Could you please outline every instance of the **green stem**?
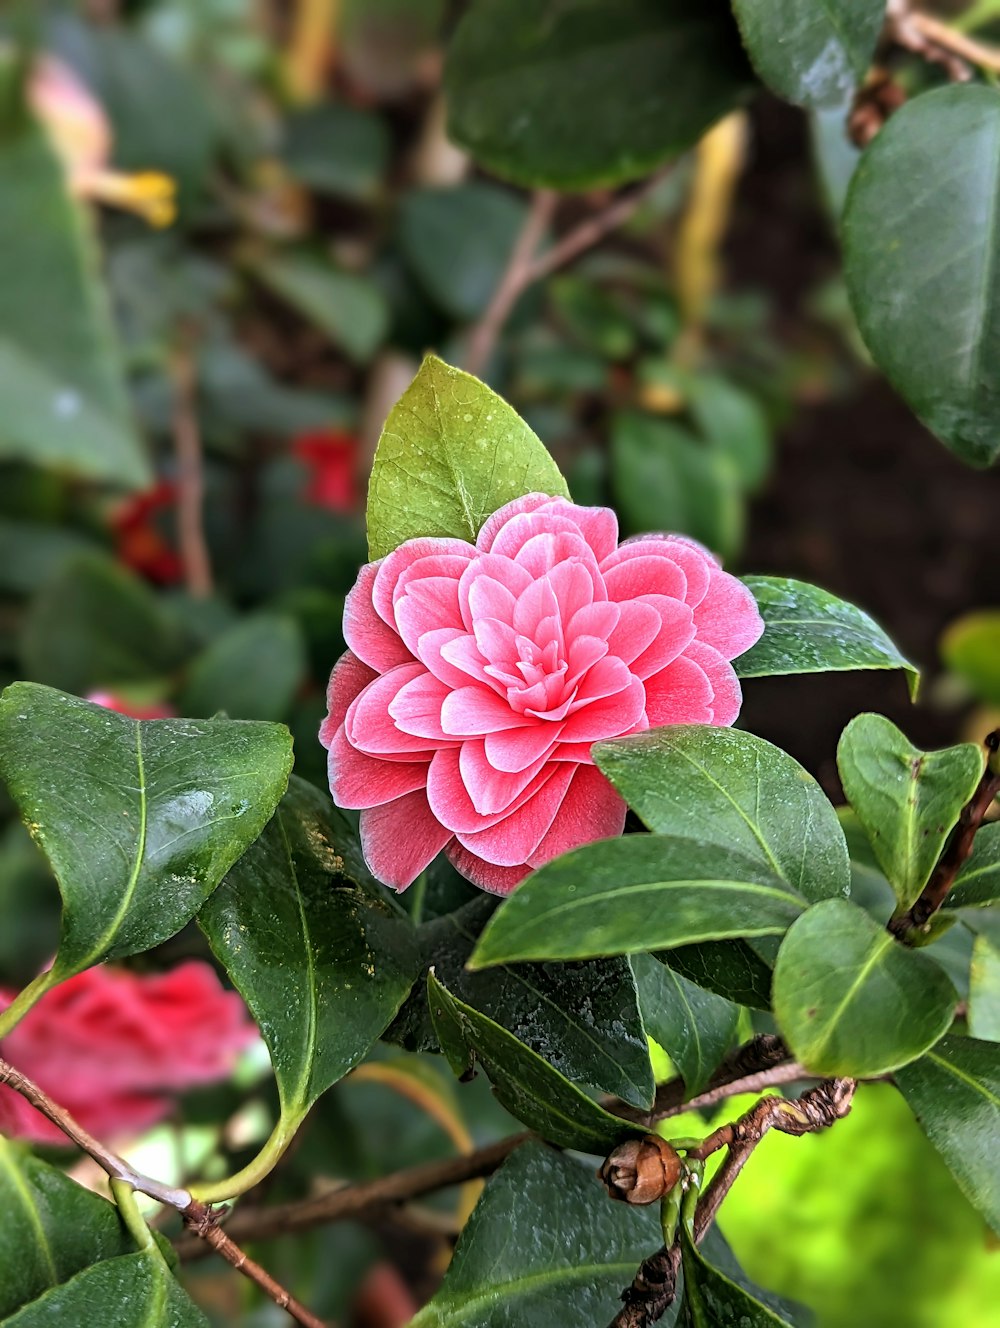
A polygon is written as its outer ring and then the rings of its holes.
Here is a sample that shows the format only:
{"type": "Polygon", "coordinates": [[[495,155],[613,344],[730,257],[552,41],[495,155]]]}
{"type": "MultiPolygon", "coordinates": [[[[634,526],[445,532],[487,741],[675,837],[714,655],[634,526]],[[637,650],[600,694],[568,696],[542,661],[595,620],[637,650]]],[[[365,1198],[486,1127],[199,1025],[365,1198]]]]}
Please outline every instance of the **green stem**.
{"type": "Polygon", "coordinates": [[[206,1183],[189,1187],[190,1194],[196,1200],[209,1204],[216,1203],[242,1195],[259,1183],[271,1172],[289,1146],[304,1118],[305,1111],[290,1117],[281,1116],[270,1136],[258,1154],[247,1166],[231,1177],[223,1181],[206,1183]]]}
{"type": "Polygon", "coordinates": [[[1000,19],[1000,0],[979,0],[978,4],[973,4],[966,12],[951,19],[950,24],[955,30],[965,33],[972,32],[992,22],[1000,19]]]}
{"type": "Polygon", "coordinates": [[[54,983],[49,970],[40,974],[17,995],[14,1000],[0,1015],[0,1040],[8,1036],[20,1021],[54,983]]]}
{"type": "Polygon", "coordinates": [[[110,1183],[115,1202],[126,1226],[140,1251],[151,1250],[160,1253],[137,1204],[133,1187],[125,1180],[112,1178],[110,1183]]]}

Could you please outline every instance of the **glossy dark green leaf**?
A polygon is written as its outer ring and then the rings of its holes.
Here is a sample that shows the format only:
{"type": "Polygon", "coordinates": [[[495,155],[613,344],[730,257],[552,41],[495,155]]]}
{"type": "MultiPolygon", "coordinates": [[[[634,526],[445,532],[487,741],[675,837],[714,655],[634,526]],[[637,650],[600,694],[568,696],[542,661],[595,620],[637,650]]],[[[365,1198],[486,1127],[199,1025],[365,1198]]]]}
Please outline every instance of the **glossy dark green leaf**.
{"type": "Polygon", "coordinates": [[[222,711],[232,718],[280,721],[285,718],[306,671],[305,646],[300,628],[293,619],[270,613],[258,613],[245,616],[234,626],[220,636],[194,661],[178,700],[178,707],[185,715],[210,716],[222,711]]]}
{"type": "Polygon", "coordinates": [[[455,319],[472,321],[483,312],[502,276],[527,213],[524,201],[505,189],[484,181],[474,181],[452,187],[420,189],[407,192],[400,203],[399,243],[407,261],[432,298],[455,319]]]}
{"type": "MultiPolygon", "coordinates": [[[[650,1107],[655,1087],[635,983],[627,959],[615,958],[580,963],[504,966],[473,975],[463,967],[497,901],[482,896],[450,914],[423,925],[418,934],[423,963],[453,995],[506,1029],[575,1083],[583,1083],[641,1107],[650,1107]]],[[[417,1050],[436,1050],[424,992],[416,988],[392,1031],[406,1047],[417,1050]]]]}
{"type": "Polygon", "coordinates": [[[943,905],[946,910],[970,907],[984,907],[1000,902],[1000,823],[990,823],[981,827],[976,834],[971,855],[959,870],[943,905]]]}
{"type": "Polygon", "coordinates": [[[215,954],[254,1014],[270,1053],[281,1099],[283,1126],[289,1133],[315,1099],[362,1059],[397,1013],[418,972],[417,945],[410,920],[379,893],[362,867],[354,828],[319,790],[294,776],[276,814],[257,841],[235,866],[198,916],[215,954]]]}
{"type": "Polygon", "coordinates": [[[430,971],[428,975],[428,1002],[442,1045],[454,1069],[465,1073],[478,1063],[484,1068],[502,1105],[527,1126],[554,1144],[591,1153],[606,1154],[619,1142],[636,1134],[636,1128],[607,1112],[555,1068],[514,1035],[449,992],[430,971]],[[459,1036],[466,1047],[464,1063],[459,1060],[457,1041],[459,1036]]]}
{"type": "Polygon", "coordinates": [[[755,862],[810,901],[849,893],[850,871],[846,843],[834,809],[814,779],[789,755],[762,739],[743,731],[707,725],[674,725],[613,742],[596,744],[593,753],[596,763],[650,830],[663,835],[676,835],[726,847],[755,862]]]}
{"type": "Polygon", "coordinates": [[[189,921],[266,824],[285,788],[292,760],[290,735],[282,726],[223,720],[136,720],[37,684],[15,683],[0,697],[0,772],[33,837],[49,859],[58,879],[63,899],[61,938],[51,975],[53,983],[103,960],[148,950],[176,933],[189,921]]]}
{"type": "Polygon", "coordinates": [[[0,1138],[0,1208],[5,1216],[0,1226],[0,1319],[92,1264],[133,1251],[135,1246],[112,1204],[72,1180],[61,1171],[33,1156],[26,1148],[0,1138]]]}
{"type": "Polygon", "coordinates": [[[8,132],[0,143],[0,173],[18,186],[4,189],[0,209],[0,395],[5,403],[0,431],[0,456],[21,458],[37,465],[52,465],[82,476],[134,489],[150,482],[149,464],[132,424],[106,302],[99,280],[93,240],[85,213],[69,196],[59,163],[40,130],[29,126],[17,133],[8,132]]]}
{"type": "Polygon", "coordinates": [[[658,959],[646,954],[635,954],[632,960],[646,1032],[665,1050],[684,1081],[688,1097],[701,1091],[733,1042],[740,1015],[739,1006],[688,981],[658,959]]]}
{"type": "Polygon", "coordinates": [[[806,1320],[777,1311],[754,1294],[745,1279],[738,1281],[710,1263],[682,1229],[683,1298],[678,1321],[682,1328],[800,1328],[806,1320]]]}
{"type": "MultiPolygon", "coordinates": [[[[631,1281],[640,1262],[661,1242],[656,1210],[609,1202],[590,1170],[573,1159],[537,1143],[520,1146],[491,1179],[461,1235],[442,1287],[411,1323],[411,1328],[547,1328],[605,1325],[621,1307],[620,1292],[631,1281]]],[[[672,1309],[659,1321],[663,1328],[672,1328],[677,1308],[672,1309]]]]}
{"type": "Polygon", "coordinates": [[[861,334],[875,361],[925,425],[966,462],[988,466],[1000,453],[1000,341],[996,311],[1000,305],[1000,276],[996,263],[1000,186],[1000,91],[973,83],[944,87],[912,99],[894,114],[865,151],[852,180],[843,219],[845,275],[861,334]],[[946,170],[929,170],[929,163],[947,162],[946,170]]]}
{"type": "Polygon", "coordinates": [[[968,1026],[970,1035],[978,1039],[1000,1043],[1000,948],[986,935],[977,935],[974,942],[970,969],[968,1011],[968,1026]]]}
{"type": "Polygon", "coordinates": [[[681,0],[589,0],[569,6],[540,6],[532,0],[481,0],[462,18],[449,47],[445,78],[451,136],[491,170],[521,184],[573,188],[616,183],[639,177],[690,145],[743,95],[748,75],[728,8],[711,0],[694,7],[681,0]]]}
{"type": "Polygon", "coordinates": [[[376,197],[390,158],[391,142],[387,124],[378,114],[343,103],[327,102],[292,112],[285,120],[282,157],[289,170],[300,181],[318,191],[359,201],[369,201],[376,197]]]}
{"type": "Polygon", "coordinates": [[[817,587],[787,578],[750,576],[743,579],[756,598],[766,626],[763,637],[733,663],[739,678],[874,669],[904,669],[912,698],[919,682],[918,670],[908,662],[878,625],[865,612],[817,587]]]}
{"type": "Polygon", "coordinates": [[[986,1219],[994,1231],[1000,1234],[1000,1156],[996,1144],[1000,1133],[1000,1044],[955,1035],[943,1038],[925,1056],[895,1073],[895,1082],[932,1144],[939,1151],[967,1198],[986,1219]]]}
{"type": "Polygon", "coordinates": [[[884,1073],[915,1059],[935,1043],[951,1024],[957,997],[951,981],[927,951],[909,949],[898,942],[861,908],[847,900],[827,900],[813,906],[790,928],[778,954],[773,983],[774,1011],[781,1031],[797,1059],[811,1071],[823,1075],[862,1077],[884,1073]]]}
{"type": "Polygon", "coordinates": [[[569,496],[565,482],[545,448],[516,412],[479,380],[429,355],[412,383],[390,413],[378,444],[370,482],[367,513],[370,556],[376,560],[408,539],[420,536],[452,536],[473,542],[488,516],[509,501],[533,491],[569,496]]]}
{"type": "Polygon", "coordinates": [[[371,279],[359,274],[342,270],[320,254],[294,251],[272,253],[254,262],[252,270],[259,280],[318,328],[353,360],[359,363],[367,363],[382,342],[388,330],[389,313],[383,294],[371,279]]]}
{"type": "Polygon", "coordinates": [[[53,1288],[2,1322],[3,1328],[81,1328],[85,1325],[114,1324],[114,1328],[209,1328],[209,1321],[175,1279],[158,1251],[148,1250],[105,1260],[81,1271],[69,1280],[53,1288]]]}
{"type": "Polygon", "coordinates": [[[732,0],[747,51],[761,79],[782,98],[804,106],[821,107],[839,103],[861,83],[871,61],[885,17],[886,0],[732,0]]]}
{"type": "Polygon", "coordinates": [[[879,865],[896,892],[900,909],[906,909],[916,900],[927,881],[963,806],[973,794],[984,770],[981,749],[969,743],[929,753],[920,751],[884,716],[867,713],[855,717],[844,730],[838,745],[838,768],[846,796],[868,836],[879,865]]]}
{"type": "Polygon", "coordinates": [[[744,511],[738,470],[727,454],[704,443],[676,422],[628,412],[615,417],[611,443],[611,480],[616,505],[627,533],[643,533],[652,530],[674,530],[694,537],[724,557],[733,555],[743,538],[744,511]]]}
{"type": "Polygon", "coordinates": [[[807,904],[802,896],[768,868],[738,852],[678,836],[634,835],[620,839],[599,841],[566,854],[532,874],[500,907],[485,929],[469,965],[476,968],[531,959],[576,959],[668,948],[697,941],[782,934],[807,904]]]}
{"type": "Polygon", "coordinates": [[[81,694],[129,682],[161,678],[180,665],[186,647],[180,627],[145,583],[101,553],[85,553],[71,560],[32,600],[23,625],[20,646],[23,665],[33,679],[81,694]]]}
{"type": "Polygon", "coordinates": [[[694,984],[738,1004],[769,1012],[772,969],[747,942],[737,938],[692,944],[660,952],[657,956],[674,971],[694,984]]]}

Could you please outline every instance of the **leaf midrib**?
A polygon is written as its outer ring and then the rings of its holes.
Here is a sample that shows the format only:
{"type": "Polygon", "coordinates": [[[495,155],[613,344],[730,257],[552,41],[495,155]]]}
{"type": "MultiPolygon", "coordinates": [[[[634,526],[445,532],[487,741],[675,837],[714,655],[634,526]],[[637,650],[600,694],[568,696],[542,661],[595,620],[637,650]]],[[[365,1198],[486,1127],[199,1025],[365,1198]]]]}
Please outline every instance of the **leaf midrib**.
{"type": "Polygon", "coordinates": [[[299,877],[280,806],[275,816],[288,866],[289,878],[294,894],[299,914],[306,965],[307,1027],[301,1072],[294,1092],[287,1102],[279,1087],[283,1109],[288,1114],[306,1106],[309,1098],[309,1085],[315,1060],[318,1031],[318,1012],[316,994],[315,963],[309,927],[299,877]]]}
{"type": "Polygon", "coordinates": [[[14,1187],[22,1201],[29,1223],[34,1230],[49,1273],[51,1286],[57,1285],[59,1280],[53,1250],[36,1204],[32,1198],[31,1192],[23,1176],[10,1159],[5,1141],[0,1140],[0,1167],[9,1175],[14,1187]]]}

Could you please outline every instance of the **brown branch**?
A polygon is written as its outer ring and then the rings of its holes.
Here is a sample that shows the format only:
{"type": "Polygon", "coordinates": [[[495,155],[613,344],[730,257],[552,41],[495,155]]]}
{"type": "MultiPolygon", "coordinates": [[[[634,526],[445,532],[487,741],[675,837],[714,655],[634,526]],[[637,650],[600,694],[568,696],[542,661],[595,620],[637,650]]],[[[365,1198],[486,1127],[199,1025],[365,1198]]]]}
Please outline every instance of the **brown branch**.
{"type": "Polygon", "coordinates": [[[681,1249],[678,1242],[669,1249],[663,1247],[643,1261],[631,1285],[622,1292],[623,1307],[608,1328],[643,1328],[658,1321],[670,1306],[676,1296],[677,1280],[681,1259],[681,1249]]]}
{"type": "Polygon", "coordinates": [[[988,50],[928,15],[914,9],[911,0],[888,0],[884,37],[891,44],[911,52],[927,62],[940,65],[952,81],[968,81],[973,74],[968,62],[970,49],[989,54],[988,50]]]}
{"type": "Polygon", "coordinates": [[[279,1308],[284,1309],[295,1322],[306,1328],[327,1328],[324,1322],[293,1296],[262,1267],[245,1253],[218,1224],[220,1211],[194,1200],[182,1213],[185,1224],[205,1246],[216,1252],[235,1269],[257,1285],[279,1308]]]}
{"type": "Polygon", "coordinates": [[[173,400],[172,425],[178,472],[178,537],[187,590],[194,597],[205,598],[212,594],[213,579],[203,520],[204,480],[201,437],[197,417],[197,385],[196,362],[193,348],[186,341],[175,350],[172,364],[173,400]]]}
{"type": "Polygon", "coordinates": [[[909,15],[909,22],[931,45],[964,61],[993,72],[1000,72],[1000,49],[969,37],[930,15],[914,10],[909,15]]]}
{"type": "Polygon", "coordinates": [[[518,299],[532,280],[529,274],[532,260],[555,210],[557,196],[553,191],[541,189],[534,192],[527,215],[513,247],[506,267],[485,311],[470,333],[465,360],[465,367],[469,373],[481,375],[491,355],[498,336],[518,299]]]}
{"type": "Polygon", "coordinates": [[[931,918],[942,906],[959,870],[972,853],[976,834],[1000,790],[1000,730],[994,730],[984,739],[988,754],[985,771],[973,796],[963,808],[950,838],[921,894],[909,909],[888,921],[887,928],[896,938],[905,942],[912,933],[925,930],[931,918]]]}
{"type": "MultiPolygon", "coordinates": [[[[516,1147],[533,1136],[525,1133],[506,1138],[469,1154],[414,1166],[370,1182],[348,1185],[336,1190],[306,1199],[273,1206],[247,1208],[235,1211],[226,1226],[226,1231],[239,1241],[263,1239],[363,1215],[375,1209],[390,1207],[469,1180],[490,1175],[516,1147]]],[[[175,1243],[181,1260],[190,1261],[203,1257],[206,1251],[200,1242],[182,1239],[175,1243]]]]}

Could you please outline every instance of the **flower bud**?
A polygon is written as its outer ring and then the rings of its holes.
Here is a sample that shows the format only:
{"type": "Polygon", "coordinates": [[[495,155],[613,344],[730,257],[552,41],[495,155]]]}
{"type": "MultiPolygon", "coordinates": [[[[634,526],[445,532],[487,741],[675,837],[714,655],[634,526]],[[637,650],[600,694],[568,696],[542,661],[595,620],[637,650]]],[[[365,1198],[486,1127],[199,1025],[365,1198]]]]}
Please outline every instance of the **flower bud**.
{"type": "Polygon", "coordinates": [[[651,1133],[642,1137],[629,1140],[614,1150],[605,1161],[598,1173],[612,1198],[638,1205],[650,1204],[663,1198],[677,1183],[682,1170],[680,1158],[671,1144],[656,1134],[651,1133]]]}

